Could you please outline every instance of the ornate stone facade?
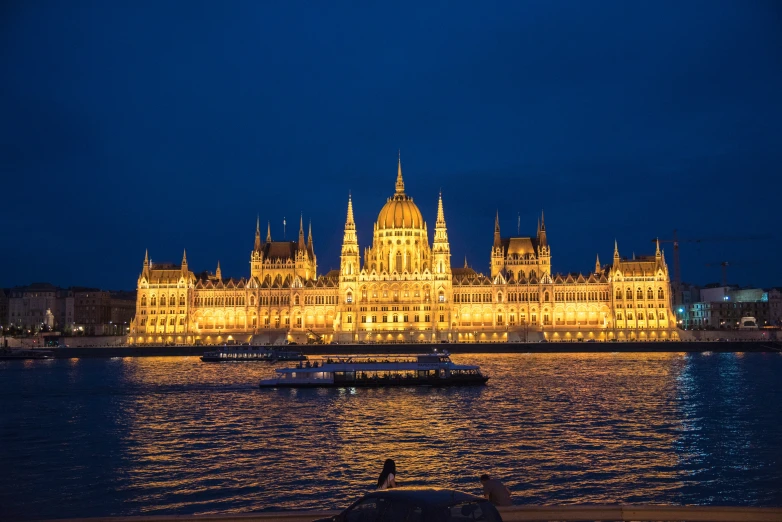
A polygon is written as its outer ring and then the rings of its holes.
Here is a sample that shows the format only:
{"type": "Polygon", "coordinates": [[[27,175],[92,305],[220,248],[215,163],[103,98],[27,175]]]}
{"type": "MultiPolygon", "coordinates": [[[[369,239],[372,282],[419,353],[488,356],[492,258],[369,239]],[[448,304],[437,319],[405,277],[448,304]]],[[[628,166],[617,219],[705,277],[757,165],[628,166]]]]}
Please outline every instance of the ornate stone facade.
{"type": "Polygon", "coordinates": [[[490,255],[492,272],[486,276],[467,267],[452,268],[443,202],[440,194],[433,238],[430,246],[427,225],[412,198],[405,193],[400,160],[394,193],[382,208],[373,229],[373,245],[364,249],[362,265],[351,198],[348,202],[339,270],[318,276],[311,227],[306,241],[301,220],[298,241],[273,241],[268,228],[265,242],[261,240],[260,223],[256,223],[255,244],[250,256],[250,278],[223,279],[218,262],[216,273],[195,274],[189,270],[185,254],[180,265],[152,265],[146,255],[138,282],[137,305],[130,341],[134,343],[208,344],[230,342],[275,342],[284,340],[300,342],[398,342],[571,341],[678,338],[671,306],[668,269],[658,243],[655,255],[630,259],[621,259],[616,242],[612,265],[601,265],[598,258],[593,273],[561,275],[551,273],[551,254],[544,217],[541,213],[535,237],[502,237],[497,215],[490,255]]]}

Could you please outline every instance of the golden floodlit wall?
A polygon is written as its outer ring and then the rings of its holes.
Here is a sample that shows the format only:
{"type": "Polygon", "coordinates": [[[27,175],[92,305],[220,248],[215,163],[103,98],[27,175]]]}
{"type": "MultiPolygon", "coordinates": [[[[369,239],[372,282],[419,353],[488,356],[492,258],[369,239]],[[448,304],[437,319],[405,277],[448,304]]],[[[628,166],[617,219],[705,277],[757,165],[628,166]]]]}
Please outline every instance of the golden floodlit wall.
{"type": "Polygon", "coordinates": [[[453,269],[441,193],[431,245],[427,225],[413,198],[405,193],[400,159],[394,193],[386,202],[374,223],[372,245],[364,248],[362,264],[353,212],[353,201],[349,196],[339,269],[318,276],[311,224],[306,241],[302,218],[297,241],[273,241],[269,225],[263,242],[258,219],[248,278],[223,278],[218,261],[215,272],[196,274],[189,270],[185,253],[180,265],[151,263],[146,253],[138,284],[136,312],[129,341],[138,344],[212,344],[258,342],[469,342],[650,340],[678,338],[670,301],[669,272],[658,243],[655,255],[622,259],[616,243],[612,263],[603,266],[597,258],[592,274],[552,274],[550,250],[544,216],[541,212],[535,237],[502,237],[497,214],[490,256],[492,273],[484,275],[466,265],[453,269]]]}

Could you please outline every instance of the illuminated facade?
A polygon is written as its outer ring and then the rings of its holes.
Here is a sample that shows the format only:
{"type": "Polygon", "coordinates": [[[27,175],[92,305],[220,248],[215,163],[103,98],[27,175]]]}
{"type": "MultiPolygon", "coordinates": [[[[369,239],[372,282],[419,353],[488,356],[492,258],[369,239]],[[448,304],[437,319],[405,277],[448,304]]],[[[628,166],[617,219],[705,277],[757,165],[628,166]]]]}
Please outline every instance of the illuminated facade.
{"type": "Polygon", "coordinates": [[[230,342],[322,341],[327,342],[386,342],[561,341],[629,339],[678,339],[669,300],[670,288],[668,269],[658,243],[655,255],[623,260],[615,243],[612,265],[601,265],[598,258],[593,273],[561,275],[551,273],[551,253],[543,214],[534,237],[502,237],[497,215],[491,252],[491,274],[485,275],[466,267],[452,268],[443,202],[440,194],[432,244],[429,240],[427,225],[412,198],[405,194],[400,160],[394,193],[381,209],[373,229],[373,244],[364,249],[362,262],[350,196],[348,202],[339,270],[318,276],[311,227],[306,242],[301,220],[298,241],[273,241],[268,228],[265,241],[261,241],[260,222],[256,223],[255,242],[250,257],[250,278],[223,279],[218,262],[216,273],[197,275],[189,270],[185,254],[180,265],[152,265],[146,255],[138,281],[137,306],[130,339],[134,343],[208,344],[230,342]]]}

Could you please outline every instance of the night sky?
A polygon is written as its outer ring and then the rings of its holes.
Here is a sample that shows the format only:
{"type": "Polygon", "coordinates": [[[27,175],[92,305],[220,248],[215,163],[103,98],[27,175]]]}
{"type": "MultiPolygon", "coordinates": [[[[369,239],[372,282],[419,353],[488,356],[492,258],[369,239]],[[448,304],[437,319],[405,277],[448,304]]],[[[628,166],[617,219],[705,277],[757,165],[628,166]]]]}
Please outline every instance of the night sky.
{"type": "MultiPolygon", "coordinates": [[[[766,239],[681,244],[683,280],[701,284],[720,281],[720,267],[705,264],[729,260],[729,282],[745,285],[782,285],[779,199],[782,194],[782,4],[774,1],[698,2],[444,2],[424,8],[412,3],[267,2],[102,1],[2,2],[0,14],[0,288],[40,281],[116,289],[134,289],[147,247],[153,261],[179,262],[186,247],[191,270],[213,270],[219,258],[224,276],[247,277],[257,215],[271,222],[273,239],[283,239],[283,217],[287,220],[287,239],[296,239],[300,214],[312,224],[320,274],[338,266],[348,193],[352,192],[361,250],[370,244],[376,215],[393,191],[400,148],[407,193],[416,200],[433,236],[438,190],[442,191],[454,266],[467,262],[478,271],[488,271],[495,213],[499,209],[503,235],[517,234],[519,215],[522,235],[535,235],[537,218],[544,209],[554,272],[592,271],[596,254],[609,263],[616,237],[622,255],[654,253],[653,237],[670,238],[675,228],[681,237],[711,239],[762,236],[766,239]]],[[[662,244],[672,273],[672,245],[662,244]]]]}

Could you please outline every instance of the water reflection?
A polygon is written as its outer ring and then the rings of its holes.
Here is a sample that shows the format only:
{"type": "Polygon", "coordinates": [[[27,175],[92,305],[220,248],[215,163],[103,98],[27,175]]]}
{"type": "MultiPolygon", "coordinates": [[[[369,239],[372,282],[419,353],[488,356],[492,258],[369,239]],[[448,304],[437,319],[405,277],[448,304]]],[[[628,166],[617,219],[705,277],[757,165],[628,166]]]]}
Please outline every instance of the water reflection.
{"type": "Polygon", "coordinates": [[[760,354],[692,354],[521,354],[517,355],[456,355],[456,362],[477,362],[491,377],[488,387],[289,390],[257,390],[258,380],[272,376],[272,367],[265,364],[203,364],[196,358],[161,358],[63,361],[37,366],[15,363],[1,366],[0,402],[9,415],[0,420],[0,457],[12,473],[0,476],[0,502],[13,518],[50,518],[115,515],[241,512],[257,510],[339,507],[373,486],[385,458],[395,459],[401,484],[435,485],[479,492],[478,476],[485,471],[504,478],[519,503],[629,502],[782,504],[776,481],[782,479],[779,443],[781,395],[777,380],[782,358],[760,354]],[[26,484],[20,494],[8,495],[9,487],[26,484]]]}

